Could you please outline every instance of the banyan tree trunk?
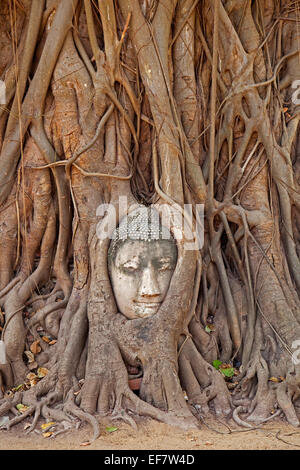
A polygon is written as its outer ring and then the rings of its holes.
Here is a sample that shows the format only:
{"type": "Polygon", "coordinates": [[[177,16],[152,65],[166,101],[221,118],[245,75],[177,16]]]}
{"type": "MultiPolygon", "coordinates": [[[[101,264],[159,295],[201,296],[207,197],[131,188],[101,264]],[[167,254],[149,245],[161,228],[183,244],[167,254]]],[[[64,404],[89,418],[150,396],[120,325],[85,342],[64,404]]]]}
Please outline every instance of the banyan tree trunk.
{"type": "Polygon", "coordinates": [[[132,422],[136,414],[187,427],[196,426],[199,418],[210,412],[222,417],[233,417],[238,424],[261,423],[273,415],[282,414],[292,425],[299,426],[300,371],[297,347],[300,343],[300,288],[299,109],[298,92],[299,82],[298,1],[275,0],[98,0],[3,0],[0,5],[0,76],[6,90],[0,109],[0,299],[1,312],[0,415],[7,415],[16,404],[23,403],[25,412],[11,418],[6,428],[33,414],[32,431],[40,416],[57,421],[63,430],[71,416],[90,423],[98,437],[98,416],[106,413],[132,422]],[[110,224],[110,212],[99,211],[99,207],[113,207],[121,221],[120,199],[128,206],[168,206],[183,215],[187,204],[193,208],[188,219],[194,222],[199,205],[204,205],[204,242],[200,249],[186,250],[184,238],[177,243],[178,259],[170,286],[159,312],[150,318],[129,320],[118,310],[106,262],[110,238],[101,236],[110,224]],[[139,370],[139,393],[133,391],[129,380],[139,370]]]}

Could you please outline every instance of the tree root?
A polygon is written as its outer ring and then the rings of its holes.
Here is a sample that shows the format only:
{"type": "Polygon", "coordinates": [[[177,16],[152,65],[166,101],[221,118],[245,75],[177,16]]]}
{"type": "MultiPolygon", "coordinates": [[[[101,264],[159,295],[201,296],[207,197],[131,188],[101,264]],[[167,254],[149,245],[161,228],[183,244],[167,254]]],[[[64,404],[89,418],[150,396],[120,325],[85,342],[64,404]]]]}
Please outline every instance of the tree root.
{"type": "Polygon", "coordinates": [[[84,422],[84,421],[89,423],[92,426],[93,432],[92,442],[96,440],[100,435],[100,431],[99,424],[96,418],[92,415],[88,413],[77,407],[74,400],[74,389],[71,389],[68,393],[64,407],[65,412],[75,416],[84,422]]]}
{"type": "Polygon", "coordinates": [[[119,410],[119,411],[115,409],[111,416],[112,418],[112,420],[121,420],[130,425],[133,429],[137,431],[137,425],[133,418],[129,416],[129,414],[125,412],[123,411],[125,410],[119,410]]]}
{"type": "Polygon", "coordinates": [[[278,404],[279,406],[283,411],[289,423],[293,426],[298,427],[299,425],[299,420],[296,414],[294,406],[291,399],[291,395],[288,384],[287,384],[283,382],[277,385],[276,394],[278,404]]]}
{"type": "Polygon", "coordinates": [[[246,408],[242,406],[239,406],[233,410],[233,414],[232,416],[235,422],[240,426],[249,428],[253,428],[254,427],[250,424],[244,421],[239,417],[238,413],[241,412],[247,412],[247,408],[246,408]]]}
{"type": "Polygon", "coordinates": [[[212,365],[205,361],[190,338],[183,346],[182,350],[179,357],[179,367],[182,384],[187,393],[190,404],[201,406],[202,412],[207,414],[209,410],[208,404],[211,400],[217,416],[229,416],[232,411],[232,405],[230,395],[223,377],[212,365]]]}
{"type": "Polygon", "coordinates": [[[234,414],[234,418],[237,422],[241,421],[238,414],[241,411],[248,414],[246,420],[257,424],[261,424],[283,412],[288,422],[293,426],[299,426],[299,420],[296,414],[295,408],[292,400],[296,401],[299,391],[297,374],[292,375],[292,379],[295,383],[289,383],[288,378],[288,373],[285,380],[280,383],[270,381],[270,374],[268,365],[259,352],[257,353],[246,369],[244,378],[241,380],[239,388],[234,394],[233,398],[233,402],[237,407],[234,414]],[[274,413],[275,408],[280,409],[274,413]],[[257,380],[257,385],[254,381],[257,380]]]}
{"type": "Polygon", "coordinates": [[[25,412],[18,416],[17,416],[9,421],[8,423],[0,427],[0,430],[10,430],[11,427],[19,423],[29,416],[35,411],[34,407],[29,407],[25,412]]]}

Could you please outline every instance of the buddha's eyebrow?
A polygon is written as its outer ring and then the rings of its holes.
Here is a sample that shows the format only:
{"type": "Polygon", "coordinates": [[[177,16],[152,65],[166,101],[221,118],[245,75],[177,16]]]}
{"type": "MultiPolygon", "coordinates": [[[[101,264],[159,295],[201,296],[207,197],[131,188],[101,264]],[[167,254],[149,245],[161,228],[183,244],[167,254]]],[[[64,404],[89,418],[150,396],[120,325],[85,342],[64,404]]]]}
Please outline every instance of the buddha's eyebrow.
{"type": "Polygon", "coordinates": [[[123,265],[129,263],[135,263],[139,262],[139,260],[136,256],[136,258],[131,258],[127,260],[126,260],[121,264],[123,265]]]}
{"type": "Polygon", "coordinates": [[[163,257],[159,256],[157,257],[156,257],[152,260],[155,261],[157,263],[171,263],[173,260],[174,259],[170,256],[165,256],[163,257]]]}
{"type": "Polygon", "coordinates": [[[124,260],[126,261],[120,261],[119,265],[123,266],[124,265],[130,262],[137,263],[140,261],[139,257],[135,256],[136,257],[133,257],[129,258],[124,260]]]}
{"type": "Polygon", "coordinates": [[[171,257],[163,257],[157,256],[159,257],[155,257],[155,261],[161,263],[169,263],[173,260],[172,259],[171,257]]]}

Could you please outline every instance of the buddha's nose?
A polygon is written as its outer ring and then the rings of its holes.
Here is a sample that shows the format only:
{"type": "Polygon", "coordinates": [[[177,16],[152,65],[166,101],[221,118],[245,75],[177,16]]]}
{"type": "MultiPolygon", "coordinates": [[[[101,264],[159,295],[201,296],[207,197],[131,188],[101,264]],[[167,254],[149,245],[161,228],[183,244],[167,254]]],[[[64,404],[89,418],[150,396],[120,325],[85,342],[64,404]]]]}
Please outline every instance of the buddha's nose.
{"type": "Polygon", "coordinates": [[[146,267],[143,271],[139,287],[139,291],[138,293],[140,297],[156,297],[160,295],[161,294],[157,279],[154,268],[151,265],[146,267]]]}

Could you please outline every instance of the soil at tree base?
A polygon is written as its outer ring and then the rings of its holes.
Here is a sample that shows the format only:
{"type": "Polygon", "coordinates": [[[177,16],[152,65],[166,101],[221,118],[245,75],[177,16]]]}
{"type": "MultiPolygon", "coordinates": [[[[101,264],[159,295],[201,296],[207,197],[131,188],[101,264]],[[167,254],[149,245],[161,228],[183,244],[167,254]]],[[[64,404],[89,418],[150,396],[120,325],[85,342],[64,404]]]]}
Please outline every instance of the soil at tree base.
{"type": "MultiPolygon", "coordinates": [[[[14,427],[9,431],[0,431],[0,450],[175,450],[276,450],[290,450],[299,448],[300,442],[300,431],[279,419],[262,426],[260,430],[252,430],[229,434],[219,434],[203,426],[198,430],[184,432],[180,429],[148,419],[139,419],[137,431],[126,424],[106,421],[101,424],[101,436],[95,441],[89,445],[81,445],[88,442],[91,437],[91,428],[87,425],[82,425],[78,431],[70,431],[53,439],[44,437],[35,433],[25,435],[24,422],[14,427]],[[118,428],[115,432],[109,432],[105,429],[110,425],[118,428]],[[291,444],[287,444],[275,437],[279,430],[279,437],[291,444]]],[[[207,419],[207,424],[213,429],[224,432],[229,432],[219,422],[213,419],[207,419]]],[[[226,423],[233,429],[237,429],[236,425],[230,421],[226,423]]],[[[41,429],[42,420],[37,429],[41,429]]]]}

